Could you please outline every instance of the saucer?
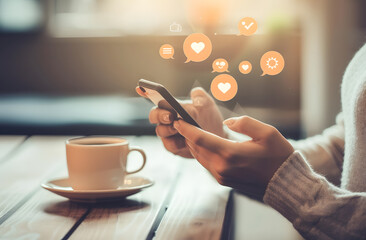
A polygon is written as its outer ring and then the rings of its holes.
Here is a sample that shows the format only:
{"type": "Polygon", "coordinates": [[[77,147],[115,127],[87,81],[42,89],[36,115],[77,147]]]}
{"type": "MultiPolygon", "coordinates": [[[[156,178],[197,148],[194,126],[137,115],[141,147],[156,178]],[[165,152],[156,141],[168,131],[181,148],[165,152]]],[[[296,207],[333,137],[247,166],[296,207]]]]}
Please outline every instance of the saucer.
{"type": "Polygon", "coordinates": [[[68,198],[73,202],[92,203],[102,202],[117,201],[126,198],[126,197],[139,192],[144,188],[151,187],[154,183],[152,180],[145,178],[137,176],[126,176],[125,180],[123,185],[116,189],[98,190],[74,190],[70,185],[68,178],[62,178],[48,181],[40,185],[45,189],[48,190],[58,195],[68,198]]]}

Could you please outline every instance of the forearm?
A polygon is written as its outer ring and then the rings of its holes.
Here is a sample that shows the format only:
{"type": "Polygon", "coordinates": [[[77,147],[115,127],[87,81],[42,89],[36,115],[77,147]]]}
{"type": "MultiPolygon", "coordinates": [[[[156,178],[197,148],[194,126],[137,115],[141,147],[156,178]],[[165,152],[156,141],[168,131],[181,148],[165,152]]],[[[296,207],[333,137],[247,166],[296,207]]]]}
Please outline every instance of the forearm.
{"type": "Polygon", "coordinates": [[[366,239],[366,193],[353,193],[336,187],[330,183],[323,177],[313,171],[304,159],[299,152],[294,152],[289,158],[276,172],[269,184],[263,199],[265,203],[271,206],[285,216],[304,237],[308,239],[366,239]]]}

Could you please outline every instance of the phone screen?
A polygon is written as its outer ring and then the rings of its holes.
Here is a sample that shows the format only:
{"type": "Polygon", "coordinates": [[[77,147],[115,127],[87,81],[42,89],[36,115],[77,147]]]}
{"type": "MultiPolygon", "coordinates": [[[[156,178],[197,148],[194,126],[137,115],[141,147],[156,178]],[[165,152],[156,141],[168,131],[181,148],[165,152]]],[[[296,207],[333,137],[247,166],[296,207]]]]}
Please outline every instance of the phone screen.
{"type": "Polygon", "coordinates": [[[154,104],[160,108],[168,110],[176,114],[175,118],[181,118],[185,121],[195,126],[200,127],[197,123],[178,102],[169,92],[166,88],[159,84],[150,81],[144,80],[140,80],[139,82],[139,86],[140,88],[154,104]]]}
{"type": "MultiPolygon", "coordinates": [[[[175,112],[176,112],[174,108],[164,99],[160,93],[155,90],[150,89],[146,88],[142,88],[144,89],[146,94],[151,101],[157,106],[160,108],[168,110],[172,110],[175,112]]],[[[179,115],[178,112],[177,114],[179,115]]],[[[179,117],[181,117],[180,115],[179,117]]]]}

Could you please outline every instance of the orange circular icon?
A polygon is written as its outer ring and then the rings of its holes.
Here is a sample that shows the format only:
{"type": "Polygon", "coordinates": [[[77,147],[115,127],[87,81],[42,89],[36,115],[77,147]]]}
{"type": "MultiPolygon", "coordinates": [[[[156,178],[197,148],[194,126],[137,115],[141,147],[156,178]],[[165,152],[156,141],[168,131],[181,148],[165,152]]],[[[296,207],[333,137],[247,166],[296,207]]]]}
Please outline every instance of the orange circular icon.
{"type": "Polygon", "coordinates": [[[174,49],[172,45],[168,44],[165,44],[160,47],[159,52],[160,56],[164,59],[173,59],[174,51],[174,49]]]}
{"type": "Polygon", "coordinates": [[[267,75],[265,74],[272,75],[276,75],[280,73],[283,70],[285,63],[283,56],[279,53],[275,51],[268,51],[270,52],[266,52],[262,57],[260,61],[260,65],[263,72],[263,73],[261,76],[267,75]]]}
{"type": "Polygon", "coordinates": [[[242,19],[238,22],[239,35],[243,35],[248,36],[252,35],[256,32],[258,27],[257,24],[256,20],[250,17],[246,17],[242,19]]]}
{"type": "Polygon", "coordinates": [[[219,59],[214,60],[212,64],[213,71],[211,72],[228,72],[228,63],[225,59],[221,58],[217,58],[219,59]]]}
{"type": "Polygon", "coordinates": [[[251,72],[252,68],[252,66],[250,62],[248,61],[242,61],[239,65],[238,67],[240,72],[243,74],[247,74],[251,72]]]}
{"type": "Polygon", "coordinates": [[[236,93],[237,93],[238,87],[236,80],[230,75],[226,74],[220,74],[213,79],[211,83],[211,92],[214,97],[218,100],[223,101],[228,101],[235,97],[236,93]]]}
{"type": "Polygon", "coordinates": [[[185,40],[183,45],[183,49],[184,53],[187,58],[186,63],[191,61],[196,62],[200,62],[205,60],[211,55],[212,49],[212,44],[210,39],[205,35],[201,33],[196,33],[189,35],[185,40]]]}

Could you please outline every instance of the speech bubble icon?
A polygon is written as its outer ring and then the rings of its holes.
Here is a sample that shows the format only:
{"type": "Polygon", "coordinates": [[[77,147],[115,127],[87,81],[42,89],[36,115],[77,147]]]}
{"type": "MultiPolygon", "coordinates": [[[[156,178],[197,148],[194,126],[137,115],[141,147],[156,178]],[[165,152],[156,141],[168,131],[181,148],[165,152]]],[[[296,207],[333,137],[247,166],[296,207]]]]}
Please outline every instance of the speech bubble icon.
{"type": "Polygon", "coordinates": [[[211,83],[211,92],[212,94],[217,100],[222,101],[228,101],[235,97],[236,93],[237,93],[238,87],[236,80],[230,75],[228,74],[220,74],[213,79],[211,83]]]}
{"type": "Polygon", "coordinates": [[[165,44],[160,47],[159,52],[160,56],[164,59],[174,59],[173,57],[174,53],[174,49],[172,45],[168,44],[165,44]]]}
{"type": "Polygon", "coordinates": [[[243,18],[239,21],[238,26],[239,31],[239,35],[243,35],[248,36],[253,35],[257,30],[258,26],[256,20],[250,17],[246,17],[244,18],[243,18]]]}
{"type": "Polygon", "coordinates": [[[251,72],[252,68],[252,66],[250,62],[248,61],[242,61],[239,65],[238,67],[240,72],[243,74],[247,74],[251,72]]]}
{"type": "Polygon", "coordinates": [[[212,67],[213,71],[211,72],[229,72],[228,69],[228,63],[225,59],[221,58],[217,58],[219,59],[214,60],[212,64],[212,67]]]}
{"type": "Polygon", "coordinates": [[[261,58],[260,63],[261,68],[263,72],[263,73],[261,76],[267,75],[265,74],[272,75],[276,75],[278,74],[283,70],[285,63],[283,56],[279,53],[275,51],[268,51],[270,52],[266,52],[261,58]]]}
{"type": "Polygon", "coordinates": [[[201,62],[205,60],[211,55],[212,49],[212,44],[210,39],[205,35],[201,33],[196,33],[189,35],[185,40],[183,45],[183,49],[184,53],[187,58],[186,63],[191,61],[196,62],[201,62]]]}

